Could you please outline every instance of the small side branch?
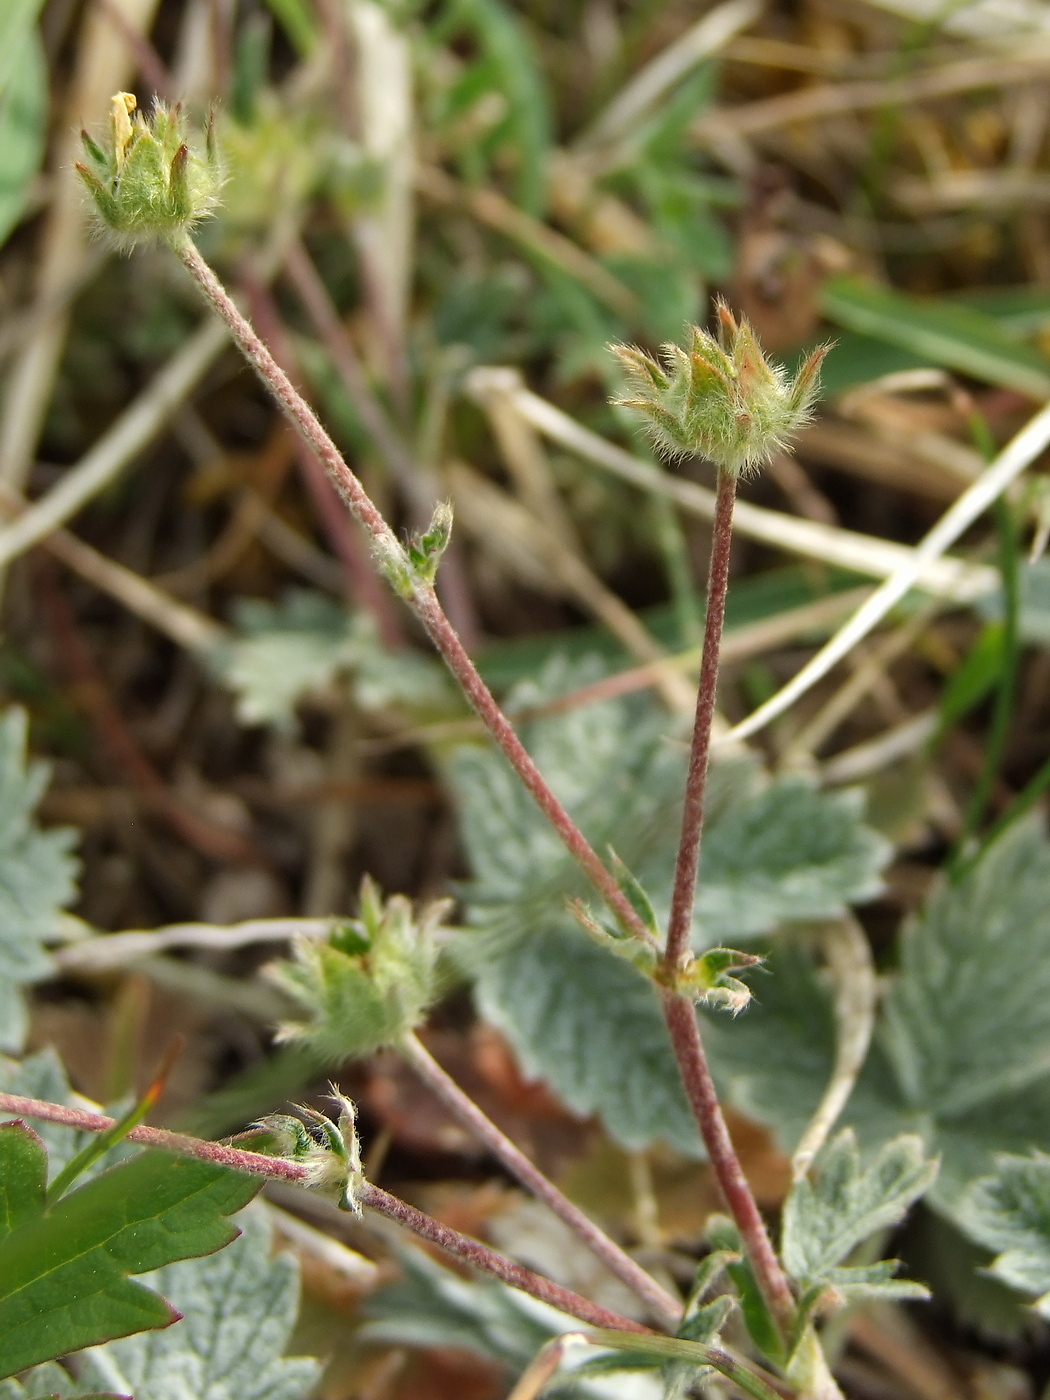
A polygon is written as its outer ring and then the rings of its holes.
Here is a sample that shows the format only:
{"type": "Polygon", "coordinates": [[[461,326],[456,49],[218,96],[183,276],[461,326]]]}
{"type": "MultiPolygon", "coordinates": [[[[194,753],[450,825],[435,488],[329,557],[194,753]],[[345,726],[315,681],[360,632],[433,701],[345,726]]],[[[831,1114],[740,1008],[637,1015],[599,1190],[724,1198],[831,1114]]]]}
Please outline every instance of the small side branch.
{"type": "Polygon", "coordinates": [[[833,1070],[823,1096],[792,1157],[792,1174],[795,1181],[804,1177],[845,1106],[866,1058],[874,1027],[877,998],[877,981],[870,945],[856,919],[848,915],[825,929],[823,940],[824,954],[833,983],[836,1030],[836,1046],[833,1070]]]}
{"type": "MultiPolygon", "coordinates": [[[[609,872],[543,778],[478,673],[441,606],[433,587],[417,581],[408,601],[471,704],[530,793],[599,894],[631,933],[651,943],[653,938],[609,872]]],[[[188,237],[173,245],[176,253],[276,400],[319,458],[329,476],[353,514],[371,536],[375,555],[388,561],[405,559],[401,544],[313,412],[286,375],[188,237]]]]}
{"type": "MultiPolygon", "coordinates": [[[[593,1327],[648,1334],[650,1329],[597,1305],[566,1288],[536,1274],[477,1241],[451,1229],[371,1183],[363,1182],[356,1193],[361,1204],[400,1224],[459,1259],[593,1327]]],[[[142,1124],[130,1130],[126,1139],[144,1147],[164,1150],[245,1173],[255,1177],[306,1186],[309,1172],[305,1163],[276,1158],[142,1124]]],[[[99,1134],[114,1126],[117,1121],[105,1115],[7,1093],[0,1093],[0,1114],[10,1113],[19,1117],[47,1121],[99,1134]]]]}
{"type": "Polygon", "coordinates": [[[409,1034],[398,1044],[399,1051],[420,1077],[457,1119],[505,1166],[507,1170],[569,1227],[615,1275],[643,1301],[664,1326],[673,1332],[681,1320],[682,1306],[549,1180],[543,1173],[480,1109],[432,1057],[415,1035],[409,1034]]]}

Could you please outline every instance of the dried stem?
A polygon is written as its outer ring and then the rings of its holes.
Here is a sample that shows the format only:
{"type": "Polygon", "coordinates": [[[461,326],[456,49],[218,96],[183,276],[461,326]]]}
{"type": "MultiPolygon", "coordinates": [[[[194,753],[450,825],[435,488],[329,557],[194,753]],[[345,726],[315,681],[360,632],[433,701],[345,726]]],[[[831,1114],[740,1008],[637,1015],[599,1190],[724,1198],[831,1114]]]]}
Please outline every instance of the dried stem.
{"type": "MultiPolygon", "coordinates": [[[[408,601],[464,692],[526,788],[603,899],[632,933],[650,943],[651,935],[582,833],[545,781],[480,676],[444,612],[432,587],[418,581],[408,601]]],[[[371,535],[376,554],[388,560],[404,560],[402,546],[325,430],[223,287],[188,237],[173,245],[178,256],[281,407],[317,455],[355,517],[371,535]]]]}
{"type": "Polygon", "coordinates": [[[717,494],[710,559],[705,626],[695,716],[665,954],[665,968],[671,976],[689,954],[710,748],[729,569],[736,475],[722,467],[718,471],[717,494]]]}
{"type": "MultiPolygon", "coordinates": [[[[719,468],[703,644],[696,709],[664,963],[667,986],[673,987],[676,973],[691,955],[691,934],[723,622],[728,579],[736,478],[728,469],[719,468]]],[[[669,990],[663,994],[663,1009],[682,1080],[715,1174],[766,1302],[785,1335],[789,1333],[794,1314],[794,1301],[765,1226],[730,1139],[706,1059],[692,998],[669,990]]]]}
{"type": "Polygon", "coordinates": [[[557,1188],[480,1109],[434,1059],[414,1034],[409,1034],[398,1043],[398,1050],[446,1107],[506,1168],[523,1185],[554,1212],[632,1292],[645,1302],[662,1324],[673,1332],[681,1322],[682,1306],[557,1188]]]}
{"type": "MultiPolygon", "coordinates": [[[[601,1307],[575,1293],[536,1274],[486,1246],[437,1221],[378,1187],[366,1182],[357,1190],[360,1203],[409,1229],[459,1259],[593,1327],[647,1334],[646,1327],[601,1307]]],[[[198,1139],[158,1128],[141,1125],[129,1130],[128,1140],[146,1147],[164,1150],[266,1179],[306,1185],[308,1176],[307,1165],[198,1139]]],[[[103,1132],[114,1125],[115,1120],[105,1115],[7,1093],[0,1093],[0,1111],[92,1132],[103,1132]]]]}

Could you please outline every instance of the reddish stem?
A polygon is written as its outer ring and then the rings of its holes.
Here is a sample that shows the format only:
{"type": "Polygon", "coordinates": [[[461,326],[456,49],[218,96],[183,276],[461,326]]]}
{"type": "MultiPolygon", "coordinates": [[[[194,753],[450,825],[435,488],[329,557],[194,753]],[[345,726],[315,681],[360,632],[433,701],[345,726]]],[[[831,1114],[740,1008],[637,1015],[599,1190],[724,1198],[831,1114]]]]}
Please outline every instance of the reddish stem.
{"type": "Polygon", "coordinates": [[[410,1034],[398,1043],[399,1051],[451,1113],[505,1166],[507,1170],[569,1227],[615,1275],[643,1301],[670,1331],[675,1331],[681,1320],[682,1306],[549,1180],[536,1166],[464,1092],[429,1053],[416,1036],[410,1034]]]}
{"type": "Polygon", "coordinates": [[[775,1253],[765,1225],[730,1138],[707,1062],[698,1025],[695,1006],[690,998],[668,991],[663,993],[663,1011],[684,1087],[703,1138],[710,1162],[763,1296],[785,1336],[790,1335],[795,1309],[793,1296],[775,1253]]]}
{"type": "MultiPolygon", "coordinates": [[[[432,587],[417,582],[410,603],[471,704],[550,823],[603,899],[632,933],[651,944],[653,938],[610,874],[539,772],[481,678],[443,610],[432,587]]],[[[378,554],[388,560],[405,558],[400,543],[315,415],[234,303],[189,238],[175,245],[175,251],[279,404],[316,453],[355,517],[371,535],[378,554]]]]}
{"type": "Polygon", "coordinates": [[[500,1279],[506,1283],[594,1327],[611,1326],[614,1330],[646,1333],[651,1329],[613,1313],[559,1285],[534,1274],[529,1270],[428,1216],[400,1199],[369,1183],[365,1183],[358,1192],[361,1203],[396,1221],[450,1254],[500,1279]]]}
{"type": "Polygon", "coordinates": [[[693,911],[704,813],[704,803],[717,684],[732,539],[732,521],[737,477],[726,468],[719,468],[710,561],[705,626],[697,700],[665,954],[665,968],[671,978],[690,953],[693,911]]]}
{"type": "Polygon", "coordinates": [[[685,1090],[716,1177],[765,1300],[785,1335],[789,1335],[794,1315],[794,1300],[728,1133],[704,1051],[692,997],[673,992],[675,975],[690,958],[693,914],[704,813],[704,805],[729,570],[736,475],[724,468],[719,468],[709,573],[705,628],[695,716],[664,962],[668,990],[662,994],[664,1015],[685,1090]]]}
{"type": "MultiPolygon", "coordinates": [[[[402,648],[405,640],[392,600],[374,571],[360,540],[315,450],[299,436],[297,444],[300,469],[325,534],[342,563],[350,595],[371,613],[383,643],[392,650],[402,648]]],[[[262,281],[246,270],[241,278],[256,325],[275,359],[299,392],[292,348],[270,291],[262,281]]]]}
{"type": "Polygon", "coordinates": [[[482,720],[536,803],[593,885],[621,921],[632,933],[652,943],[652,936],[619,888],[616,882],[546,782],[474,666],[433,591],[420,587],[414,593],[414,609],[431,639],[455,677],[471,705],[482,720]]]}
{"type": "MultiPolygon", "coordinates": [[[[358,1189],[360,1203],[393,1220],[457,1258],[594,1327],[643,1333],[650,1329],[599,1306],[569,1290],[538,1275],[484,1245],[435,1220],[378,1187],[366,1182],[358,1189]]],[[[307,1165],[198,1139],[158,1128],[141,1125],[129,1130],[128,1140],[146,1147],[161,1149],[263,1178],[305,1185],[308,1179],[307,1165]]],[[[114,1125],[114,1118],[17,1095],[0,1092],[0,1113],[10,1113],[92,1132],[102,1132],[114,1125]]]]}

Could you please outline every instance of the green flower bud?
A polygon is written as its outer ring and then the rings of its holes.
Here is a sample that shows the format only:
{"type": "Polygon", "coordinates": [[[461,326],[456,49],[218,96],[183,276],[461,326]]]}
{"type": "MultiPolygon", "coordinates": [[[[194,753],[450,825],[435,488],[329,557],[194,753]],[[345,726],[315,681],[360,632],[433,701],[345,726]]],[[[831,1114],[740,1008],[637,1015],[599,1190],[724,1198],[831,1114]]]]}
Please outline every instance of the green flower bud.
{"type": "Polygon", "coordinates": [[[118,92],[111,100],[109,141],[102,147],[84,130],[81,135],[86,161],[75,166],[90,195],[100,227],[109,239],[124,248],[141,241],[160,238],[174,239],[185,233],[215,208],[222,179],[210,119],[202,154],[191,147],[187,138],[181,106],[170,108],[157,101],[149,120],[143,118],[133,94],[118,92]]]}
{"type": "Polygon", "coordinates": [[[231,1140],[239,1147],[301,1164],[306,1168],[306,1184],[340,1207],[361,1216],[358,1192],[364,1179],[359,1142],[356,1130],[356,1111],[353,1103],[331,1083],[331,1098],[339,1111],[336,1121],[304,1104],[297,1107],[303,1119],[287,1114],[274,1113],[256,1122],[250,1130],[231,1140]]]}
{"type": "Polygon", "coordinates": [[[361,886],[359,918],[335,923],[326,940],[300,939],[296,944],[294,961],[280,961],[267,966],[267,975],[308,1013],[305,1019],[286,1022],[279,1028],[278,1039],[306,1044],[332,1065],[394,1043],[421,1023],[440,990],[437,964],[441,946],[435,934],[451,906],[448,900],[437,901],[415,915],[409,900],[397,895],[384,902],[373,882],[366,877],[361,886]]]}
{"type": "Polygon", "coordinates": [[[694,325],[688,350],[670,342],[661,347],[662,364],[634,346],[616,345],[609,347],[623,367],[631,395],[613,401],[638,413],[657,450],[671,459],[699,454],[736,475],[755,469],[785,445],[790,436],[809,420],[818,389],[820,365],[830,346],[815,349],[793,379],[780,367],[767,362],[746,319],[738,324],[726,304],[718,302],[718,338],[694,325]]]}

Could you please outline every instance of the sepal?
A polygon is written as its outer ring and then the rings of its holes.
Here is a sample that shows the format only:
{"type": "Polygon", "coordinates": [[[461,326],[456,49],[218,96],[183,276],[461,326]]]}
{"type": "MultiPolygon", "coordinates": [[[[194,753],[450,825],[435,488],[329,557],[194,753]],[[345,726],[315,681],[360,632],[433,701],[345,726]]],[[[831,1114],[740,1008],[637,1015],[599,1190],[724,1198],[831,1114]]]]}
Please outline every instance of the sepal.
{"type": "Polygon", "coordinates": [[[737,322],[724,302],[718,302],[716,336],[693,325],[688,349],[669,342],[661,347],[662,363],[638,348],[625,345],[609,346],[623,368],[628,391],[614,402],[638,414],[656,449],[670,459],[701,455],[737,476],[761,466],[809,420],[819,389],[819,369],[829,347],[815,349],[792,379],[783,368],[766,360],[747,320],[737,322]]]}

